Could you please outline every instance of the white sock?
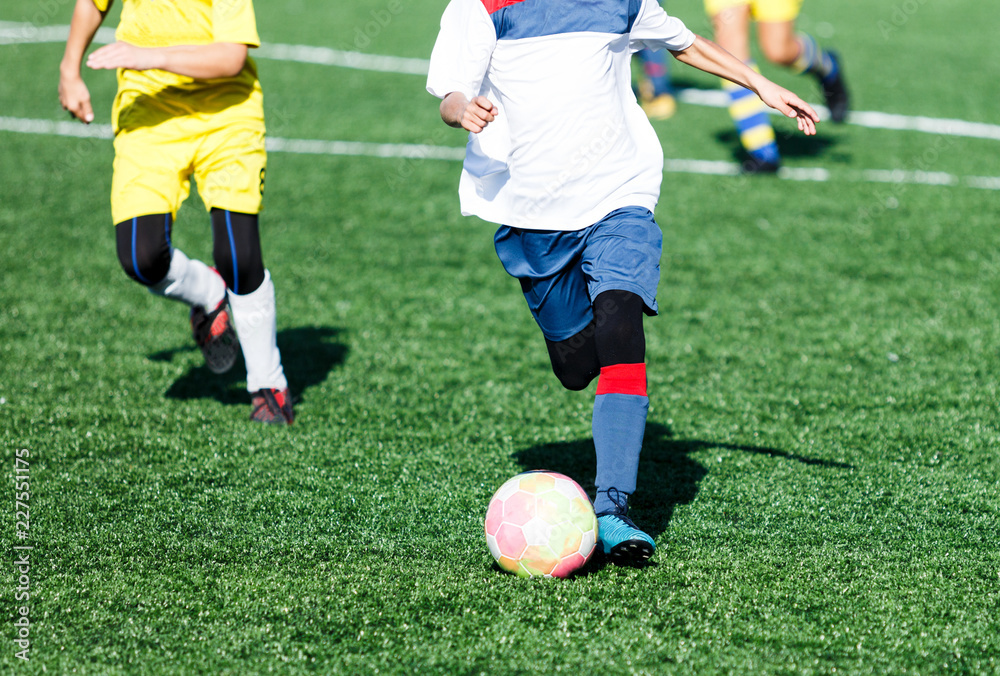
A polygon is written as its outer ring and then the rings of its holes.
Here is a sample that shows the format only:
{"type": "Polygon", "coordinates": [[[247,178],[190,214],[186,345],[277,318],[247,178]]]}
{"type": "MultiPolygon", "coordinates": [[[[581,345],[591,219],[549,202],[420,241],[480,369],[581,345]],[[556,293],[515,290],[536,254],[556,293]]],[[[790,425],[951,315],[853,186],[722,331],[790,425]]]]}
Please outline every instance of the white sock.
{"type": "Polygon", "coordinates": [[[228,292],[233,321],[239,338],[247,369],[247,390],[252,393],[264,388],[286,389],[287,383],[281,363],[280,353],[276,344],[276,311],[274,287],[269,273],[266,269],[264,279],[259,288],[247,295],[236,295],[232,291],[228,292]]]}
{"type": "Polygon", "coordinates": [[[185,303],[190,306],[200,306],[208,311],[214,310],[225,297],[226,286],[221,276],[203,262],[190,259],[179,249],[173,249],[170,266],[166,277],[159,283],[148,288],[152,293],[185,303]]]}

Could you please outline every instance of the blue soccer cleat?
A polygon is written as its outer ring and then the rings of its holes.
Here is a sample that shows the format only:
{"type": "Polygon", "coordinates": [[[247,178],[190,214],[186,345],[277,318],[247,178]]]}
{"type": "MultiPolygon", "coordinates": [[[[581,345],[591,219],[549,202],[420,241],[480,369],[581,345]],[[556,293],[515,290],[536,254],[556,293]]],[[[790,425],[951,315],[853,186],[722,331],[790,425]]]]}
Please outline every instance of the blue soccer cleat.
{"type": "Polygon", "coordinates": [[[627,503],[628,495],[613,488],[608,491],[610,499],[614,491],[613,508],[598,513],[598,542],[603,554],[618,565],[641,565],[647,562],[655,551],[655,542],[648,534],[639,529],[627,515],[628,507],[627,503]]]}
{"type": "Polygon", "coordinates": [[[850,99],[843,75],[843,68],[839,55],[835,52],[829,51],[829,55],[834,65],[834,69],[831,75],[821,80],[825,102],[830,112],[831,120],[836,123],[843,123],[847,120],[849,109],[850,99]]]}
{"type": "Polygon", "coordinates": [[[746,158],[741,164],[741,173],[748,175],[771,175],[776,174],[780,169],[780,159],[771,160],[763,159],[757,156],[751,154],[747,154],[746,158]]]}

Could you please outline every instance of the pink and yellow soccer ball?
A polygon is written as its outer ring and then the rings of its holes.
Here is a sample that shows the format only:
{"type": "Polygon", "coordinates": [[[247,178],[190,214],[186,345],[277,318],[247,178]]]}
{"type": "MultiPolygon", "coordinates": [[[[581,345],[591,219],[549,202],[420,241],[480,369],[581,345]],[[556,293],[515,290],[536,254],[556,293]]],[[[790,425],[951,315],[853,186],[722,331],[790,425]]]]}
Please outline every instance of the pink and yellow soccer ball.
{"type": "Polygon", "coordinates": [[[593,554],[597,540],[598,524],[592,504],[586,493],[574,480],[560,473],[545,471],[533,471],[516,475],[504,483],[496,492],[490,501],[485,521],[485,534],[490,551],[501,568],[522,577],[565,578],[581,568],[593,554]]]}

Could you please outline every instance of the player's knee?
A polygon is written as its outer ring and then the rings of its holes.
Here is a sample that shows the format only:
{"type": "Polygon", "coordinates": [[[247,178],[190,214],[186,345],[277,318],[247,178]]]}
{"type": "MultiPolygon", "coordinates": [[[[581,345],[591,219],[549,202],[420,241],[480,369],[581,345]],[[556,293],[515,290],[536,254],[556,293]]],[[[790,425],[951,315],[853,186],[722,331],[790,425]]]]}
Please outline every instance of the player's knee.
{"type": "Polygon", "coordinates": [[[600,369],[594,346],[594,330],[593,325],[588,325],[585,329],[568,339],[557,341],[545,340],[553,372],[566,389],[577,391],[585,389],[598,374],[600,369]]]}
{"type": "Polygon", "coordinates": [[[600,371],[592,372],[553,363],[553,371],[563,387],[569,390],[576,391],[580,391],[586,388],[600,371]]]}
{"type": "Polygon", "coordinates": [[[118,250],[119,261],[124,271],[131,279],[147,286],[154,286],[166,277],[170,267],[170,256],[169,251],[149,254],[143,257],[134,257],[130,251],[124,251],[118,250]]]}
{"type": "Polygon", "coordinates": [[[212,209],[213,237],[214,242],[213,257],[216,268],[230,289],[237,295],[246,295],[259,288],[265,277],[265,269],[262,259],[257,215],[212,209]]]}
{"type": "Polygon", "coordinates": [[[241,258],[237,257],[235,266],[228,251],[214,255],[215,266],[225,282],[228,288],[238,295],[245,295],[251,293],[259,288],[265,277],[265,270],[262,262],[259,257],[254,260],[250,260],[246,257],[241,258]]]}
{"type": "Polygon", "coordinates": [[[798,56],[800,47],[794,39],[789,41],[765,41],[760,44],[761,50],[766,60],[774,64],[782,66],[789,66],[793,64],[798,56]]]}
{"type": "Polygon", "coordinates": [[[116,225],[116,239],[118,259],[123,270],[133,280],[147,286],[153,286],[165,279],[170,269],[171,257],[170,245],[165,236],[152,238],[143,235],[149,231],[141,225],[137,228],[130,220],[116,225]]]}

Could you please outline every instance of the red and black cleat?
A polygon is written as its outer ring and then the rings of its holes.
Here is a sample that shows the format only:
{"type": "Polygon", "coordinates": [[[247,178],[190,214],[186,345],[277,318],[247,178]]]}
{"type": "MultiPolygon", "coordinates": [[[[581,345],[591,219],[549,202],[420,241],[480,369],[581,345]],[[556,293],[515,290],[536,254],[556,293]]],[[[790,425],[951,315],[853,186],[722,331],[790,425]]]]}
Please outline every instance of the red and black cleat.
{"type": "Polygon", "coordinates": [[[289,425],[293,423],[294,417],[291,398],[288,389],[279,390],[271,388],[272,389],[262,389],[252,394],[252,412],[250,417],[251,421],[259,422],[267,424],[289,425]]]}
{"type": "Polygon", "coordinates": [[[239,343],[231,319],[231,314],[225,298],[213,311],[208,313],[200,306],[192,307],[190,317],[193,337],[203,354],[206,365],[212,373],[221,374],[230,370],[236,362],[239,350],[239,343]]]}

